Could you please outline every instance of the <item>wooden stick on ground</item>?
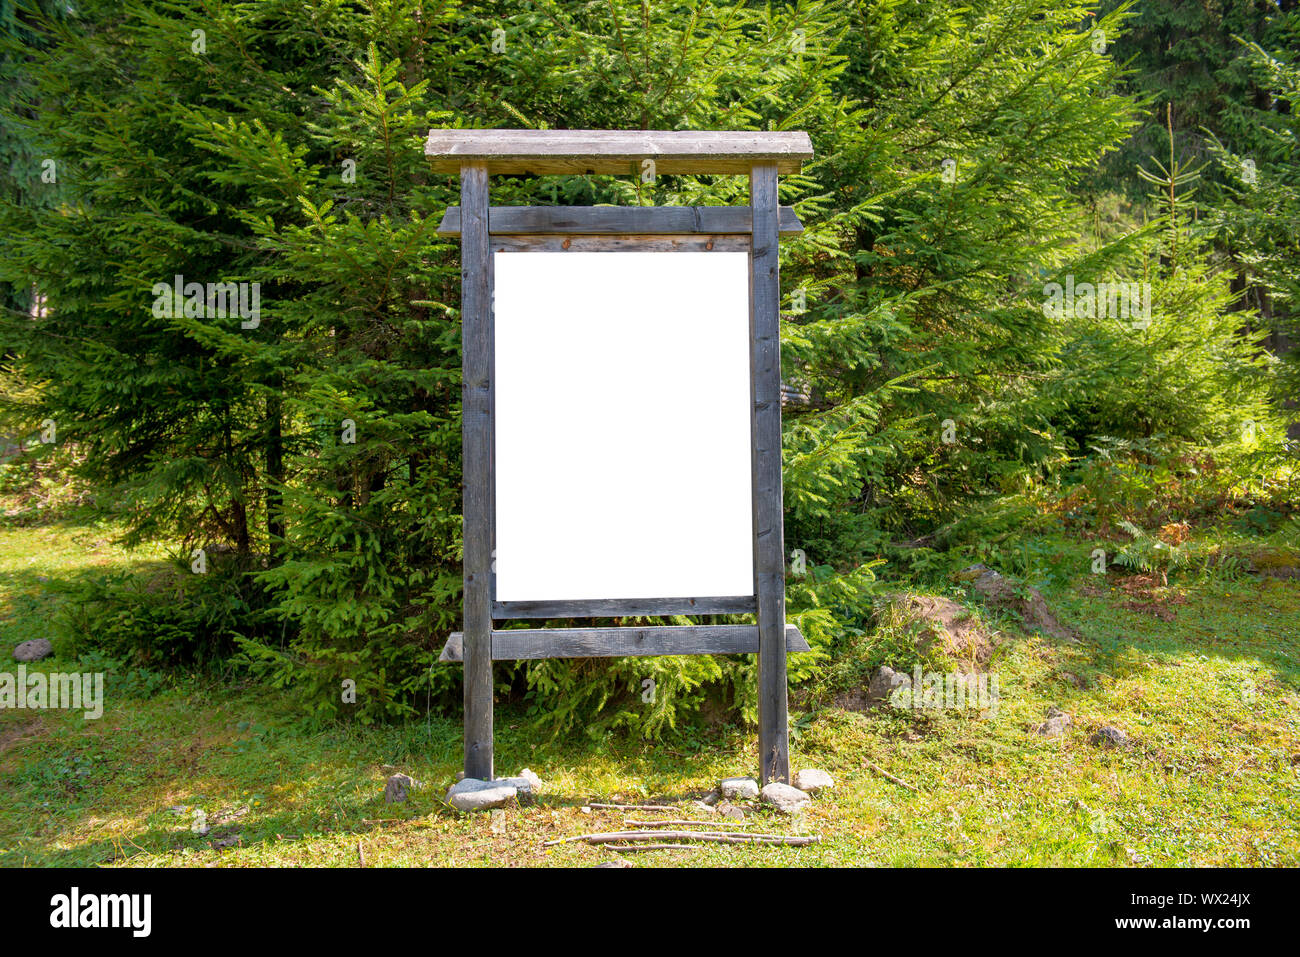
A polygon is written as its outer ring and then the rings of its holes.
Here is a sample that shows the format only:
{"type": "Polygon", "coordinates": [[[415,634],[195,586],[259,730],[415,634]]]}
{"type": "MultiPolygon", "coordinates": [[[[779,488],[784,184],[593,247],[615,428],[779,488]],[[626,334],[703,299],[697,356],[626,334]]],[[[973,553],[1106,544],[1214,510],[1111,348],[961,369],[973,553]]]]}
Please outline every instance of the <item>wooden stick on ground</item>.
{"type": "Polygon", "coordinates": [[[613,845],[609,845],[610,849],[621,853],[657,850],[683,850],[698,849],[697,845],[673,844],[635,844],[625,846],[613,845]]]}
{"type": "Polygon", "coordinates": [[[591,803],[585,806],[594,809],[609,809],[643,811],[676,811],[679,809],[673,806],[657,805],[630,805],[591,803]]]}
{"type": "MultiPolygon", "coordinates": [[[[680,820],[640,821],[625,819],[624,827],[638,827],[661,828],[667,826],[686,826],[691,825],[713,827],[719,822],[715,821],[680,820]]],[[[743,821],[729,821],[727,827],[747,827],[752,826],[753,822],[743,821]]]]}
{"type": "Polygon", "coordinates": [[[752,844],[779,844],[793,846],[804,846],[820,842],[820,836],[794,836],[732,832],[676,831],[670,830],[656,831],[642,830],[585,834],[552,840],[542,846],[547,846],[576,841],[581,841],[591,844],[607,844],[623,841],[702,841],[715,843],[752,844]]]}
{"type": "Polygon", "coordinates": [[[897,777],[881,768],[872,762],[866,761],[863,763],[890,781],[916,793],[920,793],[918,788],[897,777]]]}

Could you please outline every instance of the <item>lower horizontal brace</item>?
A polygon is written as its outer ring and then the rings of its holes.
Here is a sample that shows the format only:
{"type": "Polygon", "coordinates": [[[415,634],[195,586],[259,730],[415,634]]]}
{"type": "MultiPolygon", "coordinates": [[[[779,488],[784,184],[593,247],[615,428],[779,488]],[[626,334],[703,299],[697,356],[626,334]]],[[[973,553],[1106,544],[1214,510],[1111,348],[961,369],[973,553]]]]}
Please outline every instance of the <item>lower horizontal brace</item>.
{"type": "MultiPolygon", "coordinates": [[[[759,647],[758,627],[753,625],[689,625],[679,626],[492,630],[491,637],[493,660],[509,660],[596,657],[662,656],[704,654],[757,654],[759,647]]],[[[446,662],[463,660],[463,632],[452,632],[445,645],[439,660],[446,662]]],[[[785,629],[786,652],[805,652],[811,650],[796,625],[786,624],[785,629]]]]}
{"type": "Polygon", "coordinates": [[[637,599],[539,600],[493,601],[492,618],[500,620],[550,618],[591,618],[648,616],[726,614],[754,614],[757,610],[756,597],[743,596],[637,599]]]}

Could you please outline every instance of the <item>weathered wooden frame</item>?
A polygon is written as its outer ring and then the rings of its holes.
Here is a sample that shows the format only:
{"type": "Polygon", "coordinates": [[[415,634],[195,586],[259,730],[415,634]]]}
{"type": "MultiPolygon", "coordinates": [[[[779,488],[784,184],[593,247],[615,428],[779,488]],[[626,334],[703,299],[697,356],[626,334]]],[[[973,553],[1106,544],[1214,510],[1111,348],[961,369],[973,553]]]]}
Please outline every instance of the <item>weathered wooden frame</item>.
{"type": "Polygon", "coordinates": [[[759,780],[789,781],[786,653],[809,649],[796,627],[785,622],[781,455],[779,238],[802,230],[794,210],[778,205],[778,174],[796,172],[813,151],[805,133],[433,130],[425,146],[433,170],[460,173],[461,204],[448,208],[437,233],[462,240],[464,629],[449,636],[441,660],[463,662],[465,673],[465,775],[493,779],[493,660],[652,655],[756,653],[759,667],[759,780]],[[751,431],[754,591],[752,595],[580,601],[496,601],[491,564],[494,540],[492,255],[493,251],[742,250],[750,253],[751,431]],[[653,161],[656,173],[749,174],[751,205],[744,207],[489,207],[489,174],[641,173],[645,159],[653,161]],[[754,614],[756,625],[495,629],[496,620],[754,614]]]}

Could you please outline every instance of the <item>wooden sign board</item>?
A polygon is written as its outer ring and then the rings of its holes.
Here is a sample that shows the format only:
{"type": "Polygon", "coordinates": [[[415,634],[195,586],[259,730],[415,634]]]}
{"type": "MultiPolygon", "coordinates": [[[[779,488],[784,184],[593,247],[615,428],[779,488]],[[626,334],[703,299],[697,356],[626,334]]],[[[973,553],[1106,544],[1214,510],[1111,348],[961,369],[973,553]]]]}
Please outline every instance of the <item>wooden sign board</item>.
{"type": "Polygon", "coordinates": [[[789,781],[785,654],[808,646],[784,619],[779,336],[778,236],[801,229],[793,211],[777,204],[777,174],[796,171],[812,150],[804,133],[434,130],[425,147],[435,170],[461,172],[461,205],[448,210],[438,233],[462,238],[464,630],[450,636],[442,656],[465,666],[465,774],[492,779],[492,660],[559,657],[756,653],[759,661],[760,779],[789,781]],[[639,172],[647,158],[663,173],[749,173],[752,205],[746,207],[488,207],[489,173],[639,172]],[[495,623],[514,620],[751,613],[755,625],[496,629],[495,623]]]}
{"type": "Polygon", "coordinates": [[[753,596],[748,305],[748,256],[743,252],[590,252],[494,252],[494,367],[495,593],[498,601],[610,599],[694,595],[753,596]]]}

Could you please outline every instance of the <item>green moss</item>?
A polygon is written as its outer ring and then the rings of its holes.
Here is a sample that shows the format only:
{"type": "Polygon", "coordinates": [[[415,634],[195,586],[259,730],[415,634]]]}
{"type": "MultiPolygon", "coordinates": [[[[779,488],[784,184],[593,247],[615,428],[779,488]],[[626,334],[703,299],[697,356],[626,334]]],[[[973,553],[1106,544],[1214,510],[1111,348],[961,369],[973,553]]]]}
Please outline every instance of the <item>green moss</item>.
{"type": "Polygon", "coordinates": [[[1259,548],[1248,550],[1247,555],[1252,565],[1259,570],[1283,568],[1300,568],[1300,549],[1281,546],[1265,546],[1259,548]]]}

